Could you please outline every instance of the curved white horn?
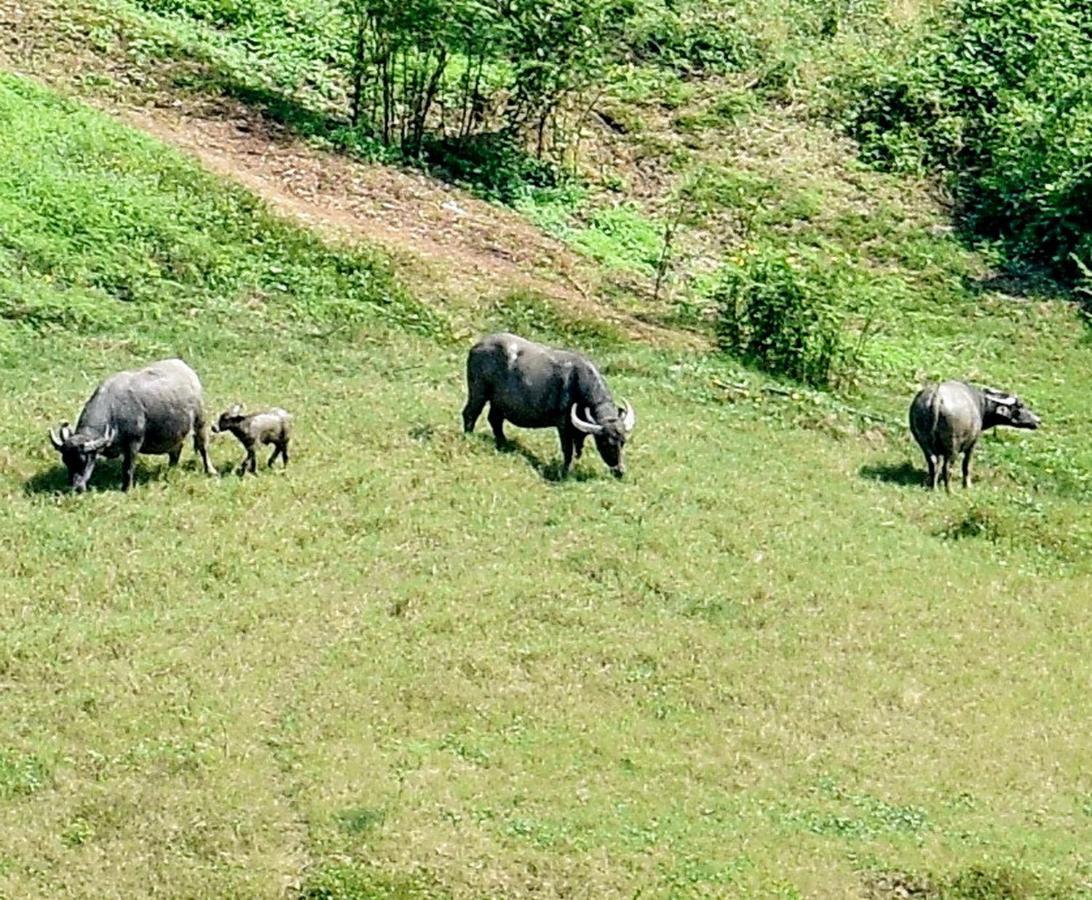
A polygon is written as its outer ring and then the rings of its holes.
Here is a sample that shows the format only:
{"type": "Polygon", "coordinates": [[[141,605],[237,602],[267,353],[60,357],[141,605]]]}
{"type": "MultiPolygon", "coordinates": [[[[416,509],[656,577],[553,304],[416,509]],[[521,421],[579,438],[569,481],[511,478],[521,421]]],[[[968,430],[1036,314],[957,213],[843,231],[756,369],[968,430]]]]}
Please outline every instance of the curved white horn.
{"type": "Polygon", "coordinates": [[[49,436],[52,444],[56,450],[61,451],[63,448],[63,438],[58,435],[52,428],[49,432],[49,436]]]}
{"type": "Polygon", "coordinates": [[[111,425],[107,425],[102,436],[87,447],[87,449],[100,450],[112,444],[117,434],[116,429],[111,425]]]}
{"type": "Polygon", "coordinates": [[[577,410],[577,405],[574,403],[571,408],[570,418],[573,426],[583,433],[594,435],[600,434],[605,428],[601,425],[584,421],[579,416],[577,410]]]}
{"type": "Polygon", "coordinates": [[[634,430],[636,419],[635,412],[628,400],[623,400],[624,407],[619,410],[622,416],[622,422],[623,430],[628,433],[634,430]]]}

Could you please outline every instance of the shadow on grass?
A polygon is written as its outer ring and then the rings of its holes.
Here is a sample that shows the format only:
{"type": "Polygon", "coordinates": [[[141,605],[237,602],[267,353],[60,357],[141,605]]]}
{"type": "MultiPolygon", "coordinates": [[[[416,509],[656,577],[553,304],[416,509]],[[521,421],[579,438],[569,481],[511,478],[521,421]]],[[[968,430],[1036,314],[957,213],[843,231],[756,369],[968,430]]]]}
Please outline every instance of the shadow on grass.
{"type": "Polygon", "coordinates": [[[924,472],[908,462],[903,462],[898,464],[866,464],[859,469],[859,473],[862,478],[902,486],[922,487],[925,479],[924,472]]]}
{"type": "MultiPolygon", "coordinates": [[[[509,437],[504,447],[496,448],[496,452],[504,454],[514,454],[523,458],[545,481],[553,483],[563,483],[567,481],[581,482],[594,480],[602,476],[579,466],[579,461],[574,460],[574,464],[567,477],[563,477],[561,459],[557,457],[547,461],[520,442],[509,437]]],[[[490,434],[475,434],[478,440],[493,447],[495,442],[490,434]]]]}
{"type": "MultiPolygon", "coordinates": [[[[67,469],[62,466],[54,466],[32,476],[23,483],[24,494],[31,495],[66,493],[71,492],[67,469]]],[[[96,466],[88,485],[88,491],[121,491],[121,460],[101,460],[96,466]]],[[[139,461],[134,472],[133,488],[169,477],[168,473],[172,471],[165,462],[160,466],[151,466],[141,465],[139,461]]],[[[202,471],[195,458],[181,463],[174,470],[189,472],[197,472],[202,471]]]]}
{"type": "Polygon", "coordinates": [[[309,108],[300,101],[279,92],[263,87],[249,85],[222,75],[211,80],[211,85],[216,86],[226,95],[261,113],[263,117],[301,136],[332,138],[343,133],[350,127],[348,122],[309,108]]]}
{"type": "MultiPolygon", "coordinates": [[[[998,293],[1020,300],[1026,301],[1044,298],[1055,300],[1074,300],[1074,292],[1071,287],[1061,282],[1048,271],[1043,268],[1019,272],[1009,271],[982,276],[964,276],[964,286],[972,294],[998,293]]],[[[968,241],[973,240],[973,235],[968,235],[968,241]]]]}

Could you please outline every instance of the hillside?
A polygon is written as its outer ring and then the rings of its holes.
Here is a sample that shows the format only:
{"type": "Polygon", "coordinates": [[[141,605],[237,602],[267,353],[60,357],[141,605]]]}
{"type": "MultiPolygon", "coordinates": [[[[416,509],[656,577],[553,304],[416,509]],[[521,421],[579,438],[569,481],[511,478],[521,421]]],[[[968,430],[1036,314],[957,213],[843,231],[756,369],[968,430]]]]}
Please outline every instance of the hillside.
{"type": "Polygon", "coordinates": [[[1089,894],[1092,833],[1088,704],[1092,528],[1088,327],[1074,299],[1049,281],[1003,277],[988,249],[961,240],[930,178],[875,172],[787,86],[752,100],[745,118],[710,115],[709,106],[749,91],[750,72],[656,82],[643,97],[615,91],[586,138],[584,180],[499,201],[411,166],[367,157],[271,103],[225,87],[222,78],[254,66],[231,33],[123,1],[0,3],[0,292],[0,498],[0,605],[7,621],[0,648],[0,896],[297,896],[318,898],[531,896],[1066,897],[1089,894]],[[280,404],[297,415],[298,441],[291,468],[241,480],[229,472],[242,453],[230,438],[212,447],[222,478],[204,478],[187,449],[178,472],[146,457],[131,494],[116,491],[117,464],[100,464],[88,495],[69,495],[46,429],[77,411],[104,374],[177,353],[201,373],[209,406],[280,404]],[[562,483],[555,434],[513,430],[516,452],[495,453],[483,422],[474,436],[461,434],[464,353],[473,335],[499,326],[593,353],[612,389],[639,413],[624,481],[615,482],[591,450],[562,483]],[[861,365],[832,390],[802,386],[717,351],[710,260],[778,250],[831,255],[867,322],[861,365]],[[1037,434],[994,433],[982,442],[974,491],[929,495],[903,417],[917,383],[940,374],[970,377],[1018,390],[1045,419],[1037,434]],[[679,185],[667,160],[688,149],[684,178],[711,172],[716,197],[689,208],[662,291],[652,284],[679,185]]]}

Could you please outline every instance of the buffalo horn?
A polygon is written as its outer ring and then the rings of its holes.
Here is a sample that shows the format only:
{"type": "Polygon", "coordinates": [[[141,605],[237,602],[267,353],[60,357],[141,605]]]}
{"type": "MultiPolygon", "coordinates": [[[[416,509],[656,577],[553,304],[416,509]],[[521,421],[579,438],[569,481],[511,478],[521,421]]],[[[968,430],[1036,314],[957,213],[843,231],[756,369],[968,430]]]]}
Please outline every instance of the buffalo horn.
{"type": "Polygon", "coordinates": [[[571,411],[571,419],[573,426],[583,433],[594,435],[600,434],[604,429],[602,425],[597,424],[585,421],[581,419],[577,411],[577,405],[573,404],[571,411]]]}
{"type": "Polygon", "coordinates": [[[87,446],[87,450],[93,450],[97,451],[112,444],[116,436],[116,429],[111,425],[107,425],[102,436],[92,443],[87,446]]]}

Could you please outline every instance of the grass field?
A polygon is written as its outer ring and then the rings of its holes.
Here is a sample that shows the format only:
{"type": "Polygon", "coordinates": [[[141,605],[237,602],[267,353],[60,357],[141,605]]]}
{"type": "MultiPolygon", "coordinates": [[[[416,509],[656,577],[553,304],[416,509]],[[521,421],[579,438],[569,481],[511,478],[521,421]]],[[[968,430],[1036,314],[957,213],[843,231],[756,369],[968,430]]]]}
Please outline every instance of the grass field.
{"type": "MultiPolygon", "coordinates": [[[[461,434],[463,356],[469,334],[512,322],[494,305],[459,318],[417,302],[380,260],[358,249],[331,246],[270,216],[253,197],[204,175],[167,149],[13,76],[0,77],[0,504],[0,722],[0,896],[302,896],[318,898],[537,896],[858,896],[916,889],[947,897],[1075,896],[1092,893],[1092,747],[1088,744],[1092,566],[1087,329],[1070,304],[908,296],[886,329],[879,367],[846,399],[807,392],[768,394],[764,378],[727,360],[629,342],[605,328],[591,344],[616,395],[632,400],[639,419],[622,483],[587,456],[567,482],[557,482],[554,434],[517,432],[518,451],[499,455],[485,434],[461,434]],[[76,413],[99,378],[121,368],[179,353],[199,371],[216,412],[234,401],[283,405],[297,415],[298,440],[289,471],[206,479],[187,453],[179,471],[144,459],[132,494],[117,491],[117,464],[100,465],[89,495],[69,496],[45,430],[76,413]],[[981,449],[974,492],[930,495],[920,490],[920,461],[901,424],[915,378],[956,367],[1019,388],[1046,421],[1041,434],[991,436],[981,449]]],[[[587,326],[554,314],[517,320],[545,339],[571,343],[587,326]]],[[[213,453],[225,473],[242,453],[224,438],[213,453]]]]}

